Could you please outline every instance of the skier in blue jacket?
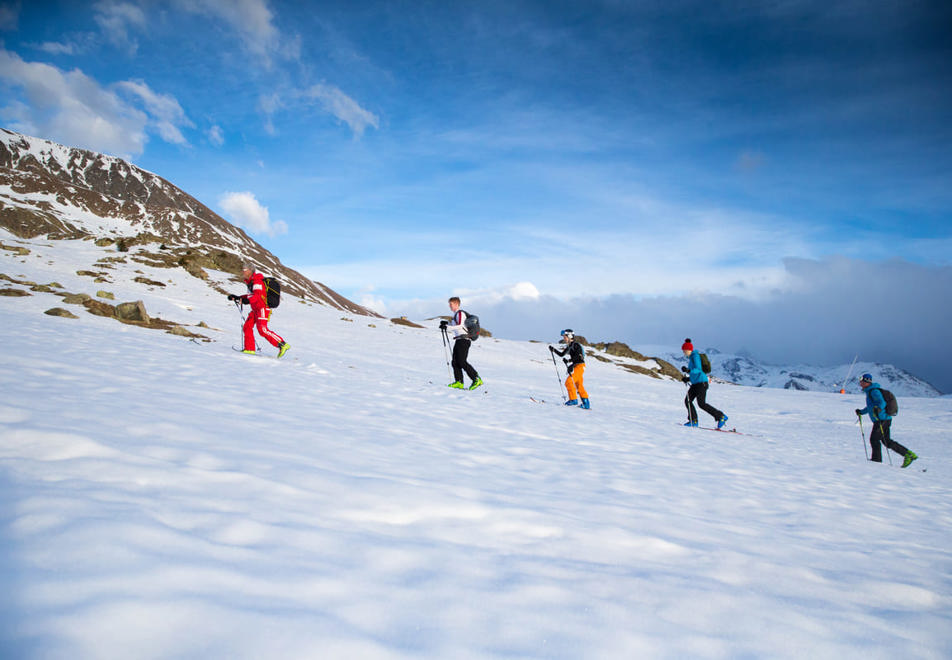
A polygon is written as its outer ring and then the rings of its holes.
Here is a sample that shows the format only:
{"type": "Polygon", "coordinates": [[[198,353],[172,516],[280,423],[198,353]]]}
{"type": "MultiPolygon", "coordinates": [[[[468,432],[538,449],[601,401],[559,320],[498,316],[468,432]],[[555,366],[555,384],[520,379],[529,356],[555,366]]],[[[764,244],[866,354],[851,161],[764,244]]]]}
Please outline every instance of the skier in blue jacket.
{"type": "Polygon", "coordinates": [[[872,451],[872,462],[882,462],[881,444],[903,456],[904,460],[901,467],[905,468],[918,458],[916,454],[890,438],[890,430],[892,417],[886,413],[886,402],[879,384],[873,382],[872,374],[866,373],[861,376],[860,385],[866,395],[866,408],[854,410],[859,418],[867,413],[873,425],[869,440],[872,451]]]}
{"type": "Polygon", "coordinates": [[[722,429],[729,418],[721,411],[706,403],[706,396],[709,385],[709,378],[702,368],[700,354],[694,348],[689,337],[682,346],[683,355],[688,358],[688,367],[682,366],[681,370],[686,374],[682,380],[690,386],[684,401],[688,410],[689,418],[685,426],[698,427],[698,416],[697,411],[693,404],[693,400],[697,398],[698,406],[712,416],[717,423],[717,429],[722,429]]]}

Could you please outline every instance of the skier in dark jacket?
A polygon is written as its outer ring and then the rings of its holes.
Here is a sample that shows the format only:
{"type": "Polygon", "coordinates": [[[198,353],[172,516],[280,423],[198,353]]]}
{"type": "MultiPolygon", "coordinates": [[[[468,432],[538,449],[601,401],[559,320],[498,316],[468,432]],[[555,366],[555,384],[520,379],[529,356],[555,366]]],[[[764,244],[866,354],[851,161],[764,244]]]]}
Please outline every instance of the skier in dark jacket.
{"type": "Polygon", "coordinates": [[[873,425],[869,440],[872,451],[872,462],[882,462],[881,444],[903,456],[904,460],[901,467],[905,468],[918,458],[916,454],[890,438],[890,430],[892,417],[886,413],[886,402],[880,385],[873,382],[872,374],[866,373],[861,376],[860,385],[866,395],[866,407],[862,409],[856,409],[855,413],[859,417],[867,413],[873,425]]]}
{"type": "Polygon", "coordinates": [[[565,385],[569,398],[565,405],[579,405],[578,397],[581,397],[581,408],[590,409],[590,403],[587,392],[584,386],[585,356],[584,349],[580,343],[575,340],[573,329],[566,329],[561,332],[561,343],[567,344],[565,348],[561,351],[550,345],[549,351],[562,357],[568,371],[568,375],[565,381],[565,385]],[[563,358],[566,354],[570,355],[568,359],[563,358]]]}
{"type": "Polygon", "coordinates": [[[702,368],[700,353],[694,349],[691,339],[687,338],[682,346],[682,352],[689,362],[688,366],[682,366],[681,369],[686,375],[681,379],[690,386],[685,399],[685,405],[688,410],[689,418],[685,426],[695,427],[699,426],[697,410],[692,403],[697,398],[698,405],[715,419],[717,423],[717,429],[722,429],[728,419],[726,415],[706,402],[706,397],[709,384],[709,378],[702,368]]]}

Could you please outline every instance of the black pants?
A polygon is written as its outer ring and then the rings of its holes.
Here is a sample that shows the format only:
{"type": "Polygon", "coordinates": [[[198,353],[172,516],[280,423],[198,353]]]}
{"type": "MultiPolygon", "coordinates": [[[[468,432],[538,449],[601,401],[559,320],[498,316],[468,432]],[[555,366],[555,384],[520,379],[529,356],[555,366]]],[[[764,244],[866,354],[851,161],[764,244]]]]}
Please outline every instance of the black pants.
{"type": "Polygon", "coordinates": [[[691,385],[685,398],[685,404],[688,410],[689,418],[692,423],[698,423],[698,414],[692,402],[697,398],[698,406],[712,416],[715,421],[719,421],[725,415],[720,411],[707,403],[705,401],[709,383],[704,382],[691,385]]]}
{"type": "Polygon", "coordinates": [[[478,374],[474,368],[467,361],[469,351],[472,341],[466,338],[459,338],[454,341],[452,360],[452,366],[456,382],[463,382],[463,372],[464,370],[473,382],[478,378],[478,374]]]}
{"type": "Polygon", "coordinates": [[[908,452],[907,448],[897,442],[890,439],[890,434],[891,420],[874,422],[873,429],[870,436],[870,443],[872,451],[872,456],[871,460],[875,462],[882,462],[881,444],[903,456],[908,452]]]}

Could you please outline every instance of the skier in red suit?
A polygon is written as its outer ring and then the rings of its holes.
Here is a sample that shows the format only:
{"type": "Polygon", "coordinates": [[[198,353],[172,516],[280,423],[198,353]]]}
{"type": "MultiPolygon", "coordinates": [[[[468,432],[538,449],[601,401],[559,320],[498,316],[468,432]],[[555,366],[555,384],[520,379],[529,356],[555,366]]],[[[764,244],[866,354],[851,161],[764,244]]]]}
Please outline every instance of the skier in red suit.
{"type": "Polygon", "coordinates": [[[244,353],[256,353],[253,329],[257,326],[258,333],[279,350],[277,358],[283,357],[290,347],[281,337],[268,327],[268,322],[272,311],[267,304],[267,294],[263,275],[250,266],[244,266],[242,272],[243,278],[248,288],[249,293],[245,295],[239,295],[229,294],[227,299],[251,305],[251,311],[248,315],[243,326],[244,338],[244,353]]]}

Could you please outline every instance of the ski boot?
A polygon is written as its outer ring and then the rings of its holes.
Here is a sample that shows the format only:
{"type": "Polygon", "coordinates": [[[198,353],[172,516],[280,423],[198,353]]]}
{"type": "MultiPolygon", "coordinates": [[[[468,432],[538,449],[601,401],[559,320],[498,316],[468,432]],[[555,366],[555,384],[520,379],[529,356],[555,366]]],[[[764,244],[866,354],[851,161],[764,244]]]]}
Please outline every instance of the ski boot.
{"type": "Polygon", "coordinates": [[[448,385],[449,388],[460,389],[466,389],[461,381],[457,381],[448,385]]]}
{"type": "Polygon", "coordinates": [[[290,347],[287,342],[283,342],[278,345],[279,351],[276,358],[282,358],[289,349],[290,347]]]}
{"type": "Polygon", "coordinates": [[[588,398],[582,398],[580,408],[585,409],[589,409],[591,408],[590,403],[588,398]]]}
{"type": "Polygon", "coordinates": [[[474,390],[484,384],[481,378],[477,376],[476,380],[474,380],[470,387],[467,389],[471,390],[474,390]]]}
{"type": "Polygon", "coordinates": [[[722,429],[728,420],[728,417],[724,414],[719,421],[718,419],[717,425],[717,429],[720,430],[722,429]]]}
{"type": "Polygon", "coordinates": [[[915,453],[910,450],[904,455],[904,459],[903,463],[901,467],[904,468],[908,467],[908,466],[919,457],[915,453]]]}
{"type": "Polygon", "coordinates": [[[564,405],[569,406],[574,406],[578,405],[578,400],[576,399],[571,399],[567,401],[566,401],[564,405]]]}
{"type": "Polygon", "coordinates": [[[257,352],[258,351],[245,349],[245,350],[242,351],[243,354],[249,354],[253,355],[257,353],[257,352]]]}
{"type": "Polygon", "coordinates": [[[684,424],[684,426],[689,427],[698,427],[698,422],[689,420],[689,421],[684,424]]]}

